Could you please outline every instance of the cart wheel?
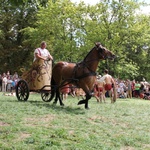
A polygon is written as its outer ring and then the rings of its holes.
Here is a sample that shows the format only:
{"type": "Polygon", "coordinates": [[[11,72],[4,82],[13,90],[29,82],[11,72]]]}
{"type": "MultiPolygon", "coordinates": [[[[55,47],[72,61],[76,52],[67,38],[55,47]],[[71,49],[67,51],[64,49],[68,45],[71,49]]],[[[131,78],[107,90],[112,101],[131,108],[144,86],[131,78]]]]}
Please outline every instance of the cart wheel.
{"type": "Polygon", "coordinates": [[[41,92],[41,96],[42,100],[46,102],[50,102],[50,99],[49,101],[51,94],[50,92],[41,92]]]}
{"type": "Polygon", "coordinates": [[[27,101],[29,96],[29,88],[27,82],[25,80],[21,80],[17,83],[16,88],[16,96],[19,101],[27,101]]]}

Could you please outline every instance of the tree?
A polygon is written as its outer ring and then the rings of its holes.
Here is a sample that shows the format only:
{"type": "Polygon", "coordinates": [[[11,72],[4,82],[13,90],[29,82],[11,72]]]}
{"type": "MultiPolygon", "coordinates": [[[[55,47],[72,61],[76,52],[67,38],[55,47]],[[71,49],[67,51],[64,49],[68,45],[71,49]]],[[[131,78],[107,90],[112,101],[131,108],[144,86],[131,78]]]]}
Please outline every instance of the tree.
{"type": "Polygon", "coordinates": [[[78,47],[77,45],[81,46],[82,40],[80,43],[81,37],[78,36],[81,36],[83,32],[82,26],[82,22],[83,18],[82,19],[83,10],[85,9],[85,5],[80,6],[78,7],[74,4],[71,2],[67,0],[61,1],[62,0],[54,2],[50,1],[49,0],[48,6],[46,9],[42,7],[38,13],[38,16],[36,24],[36,28],[30,28],[32,27],[27,28],[24,30],[25,34],[29,35],[30,36],[30,40],[32,40],[32,43],[36,43],[38,41],[45,40],[45,38],[50,50],[56,61],[62,59],[60,60],[70,61],[74,62],[79,60],[78,57],[80,56],[80,52],[78,47]]]}
{"type": "Polygon", "coordinates": [[[149,70],[150,48],[149,34],[150,30],[149,21],[149,16],[137,13],[137,12],[143,4],[132,0],[102,0],[97,4],[92,6],[90,5],[85,5],[83,1],[76,5],[69,0],[36,0],[38,1],[30,0],[20,0],[19,3],[14,0],[3,0],[0,6],[0,19],[2,20],[0,26],[0,40],[2,41],[0,44],[1,52],[1,64],[5,64],[7,69],[25,67],[28,68],[32,63],[33,55],[33,51],[43,40],[47,42],[48,48],[56,61],[62,60],[66,61],[75,62],[81,61],[94,45],[95,42],[99,41],[107,48],[114,52],[118,57],[114,62],[106,61],[101,62],[97,71],[102,74],[104,68],[108,68],[113,76],[121,78],[136,78],[142,79],[143,75],[148,80],[150,80],[150,73],[144,71],[149,70]]]}
{"type": "Polygon", "coordinates": [[[140,65],[139,58],[142,57],[143,63],[147,59],[142,56],[147,56],[143,48],[145,44],[145,41],[147,41],[149,32],[149,20],[147,16],[139,14],[136,14],[136,11],[140,9],[141,4],[137,3],[133,1],[127,1],[123,0],[117,1],[102,0],[99,4],[96,5],[91,7],[89,5],[88,10],[88,19],[84,26],[86,33],[86,37],[87,41],[99,41],[100,38],[102,43],[103,44],[109,49],[114,51],[114,52],[118,57],[113,63],[109,61],[106,61],[104,65],[100,65],[99,69],[101,70],[105,67],[109,69],[116,77],[127,78],[134,78],[143,74],[142,73],[141,71],[143,67],[140,65]],[[142,52],[141,54],[134,53],[136,47],[140,47],[142,52]],[[133,56],[135,56],[139,59],[133,59],[132,55],[133,56]]]}
{"type": "Polygon", "coordinates": [[[12,0],[3,0],[0,4],[0,20],[2,20],[0,24],[0,28],[1,34],[0,38],[1,42],[0,45],[1,51],[0,60],[1,64],[0,69],[1,67],[1,72],[6,72],[4,71],[8,70],[12,72],[16,71],[22,66],[25,64],[29,65],[28,60],[29,59],[30,61],[30,54],[32,49],[33,49],[32,45],[24,42],[24,39],[29,38],[24,36],[22,32],[19,32],[23,29],[29,26],[33,26],[33,22],[37,21],[36,20],[36,14],[40,5],[45,5],[46,1],[35,1],[38,2],[27,0],[18,0],[20,1],[12,0]]]}

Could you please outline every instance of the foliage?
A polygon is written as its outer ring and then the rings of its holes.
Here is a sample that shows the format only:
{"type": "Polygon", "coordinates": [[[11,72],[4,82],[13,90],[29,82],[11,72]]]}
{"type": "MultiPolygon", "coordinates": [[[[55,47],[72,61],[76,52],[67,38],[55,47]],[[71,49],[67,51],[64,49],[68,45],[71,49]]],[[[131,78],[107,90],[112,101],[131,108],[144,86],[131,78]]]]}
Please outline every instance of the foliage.
{"type": "Polygon", "coordinates": [[[0,93],[0,103],[1,107],[0,112],[0,145],[1,149],[22,149],[27,150],[31,149],[38,150],[58,149],[62,150],[66,149],[93,150],[97,149],[106,150],[134,149],[139,150],[148,150],[150,145],[149,144],[150,138],[149,129],[150,119],[149,121],[150,108],[149,110],[150,105],[149,101],[137,99],[118,99],[115,104],[111,104],[108,98],[106,102],[101,104],[96,102],[96,99],[92,98],[89,102],[90,106],[90,110],[85,110],[83,106],[76,105],[78,101],[77,98],[68,97],[63,108],[59,106],[59,104],[55,106],[51,103],[46,103],[42,101],[40,95],[35,93],[30,95],[28,102],[18,102],[16,98],[17,97],[5,96],[0,93]]]}
{"type": "Polygon", "coordinates": [[[28,68],[31,65],[33,57],[33,51],[43,40],[47,42],[48,48],[56,61],[62,60],[72,62],[77,62],[82,60],[94,45],[95,42],[99,41],[118,56],[114,62],[110,61],[105,61],[100,64],[97,71],[102,74],[104,68],[108,68],[113,76],[118,76],[121,78],[135,78],[140,80],[144,77],[148,80],[150,80],[150,74],[148,71],[150,68],[149,64],[150,54],[150,45],[149,38],[150,26],[149,15],[145,15],[139,12],[141,6],[145,6],[145,3],[140,3],[130,0],[119,0],[121,1],[113,0],[101,0],[97,5],[87,5],[81,2],[79,4],[73,3],[69,0],[58,0],[54,1],[50,0],[38,0],[36,1],[22,0],[18,3],[14,0],[9,3],[10,1],[3,0],[1,4],[1,14],[0,18],[3,18],[0,28],[0,39],[2,42],[0,46],[1,50],[1,64],[5,64],[5,68],[9,69],[12,68],[17,70],[22,67],[28,68]]]}
{"type": "Polygon", "coordinates": [[[4,71],[10,70],[11,72],[18,71],[19,71],[19,68],[25,64],[29,66],[29,65],[31,61],[30,55],[32,51],[31,50],[33,49],[32,45],[28,43],[24,43],[24,39],[29,38],[24,36],[22,32],[20,32],[21,30],[29,26],[32,26],[36,19],[35,16],[36,13],[40,4],[45,4],[41,1],[36,1],[38,3],[35,3],[35,1],[24,0],[18,0],[20,1],[12,0],[3,0],[0,4],[0,20],[2,20],[0,27],[0,31],[2,31],[2,33],[0,33],[4,36],[0,36],[1,43],[0,44],[1,51],[0,52],[0,56],[1,72],[6,72],[4,71]]]}

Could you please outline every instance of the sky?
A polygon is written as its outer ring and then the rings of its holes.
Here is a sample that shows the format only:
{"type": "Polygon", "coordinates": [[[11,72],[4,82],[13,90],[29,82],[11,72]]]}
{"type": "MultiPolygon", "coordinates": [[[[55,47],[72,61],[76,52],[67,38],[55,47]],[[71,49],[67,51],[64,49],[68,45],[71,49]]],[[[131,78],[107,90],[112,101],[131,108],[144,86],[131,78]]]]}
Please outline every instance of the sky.
{"type": "MultiPolygon", "coordinates": [[[[84,1],[85,4],[95,5],[97,3],[101,1],[99,0],[71,0],[72,2],[79,3],[80,1],[84,1]]],[[[143,7],[141,8],[142,12],[146,14],[150,14],[150,6],[146,6],[148,7],[143,7]]],[[[150,4],[150,0],[139,0],[139,2],[142,2],[143,1],[149,4],[150,4]]]]}

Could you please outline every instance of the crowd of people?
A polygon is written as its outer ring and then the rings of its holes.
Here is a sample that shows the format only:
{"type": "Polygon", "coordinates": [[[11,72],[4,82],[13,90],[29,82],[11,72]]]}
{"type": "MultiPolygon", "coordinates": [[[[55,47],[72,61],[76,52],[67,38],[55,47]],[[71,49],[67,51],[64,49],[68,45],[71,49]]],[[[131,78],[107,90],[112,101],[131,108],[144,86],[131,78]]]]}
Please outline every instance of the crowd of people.
{"type": "MultiPolygon", "coordinates": [[[[150,83],[149,83],[144,80],[143,81],[129,80],[130,79],[124,80],[119,79],[115,78],[117,79],[113,79],[112,84],[114,84],[116,87],[116,92],[117,98],[138,98],[148,100],[150,100],[150,83]]],[[[101,92],[103,91],[102,88],[102,84],[105,84],[106,81],[101,82],[102,79],[103,81],[104,75],[102,78],[99,74],[99,76],[97,76],[97,86],[99,86],[99,87],[97,91],[98,92],[96,96],[95,96],[98,101],[98,97],[100,100],[103,94],[104,98],[106,96],[111,97],[109,93],[113,93],[112,89],[106,90],[104,91],[106,92],[101,92]]]]}
{"type": "MultiPolygon", "coordinates": [[[[150,100],[150,83],[149,83],[144,80],[140,82],[138,81],[132,80],[134,81],[128,80],[130,79],[124,80],[116,79],[109,75],[108,70],[106,69],[103,76],[99,75],[98,74],[97,79],[94,88],[94,96],[97,100],[99,102],[105,101],[105,97],[107,96],[111,97],[111,102],[115,101],[117,97],[118,98],[130,98],[134,97],[144,99],[150,100]]],[[[7,73],[0,74],[0,91],[4,92],[9,91],[7,92],[12,92],[17,84],[18,81],[20,80],[18,75],[16,71],[12,76],[8,70],[7,73]]],[[[39,48],[35,49],[34,54],[34,61],[38,59],[47,60],[53,60],[53,58],[49,52],[46,48],[46,46],[47,46],[45,41],[44,40],[41,44],[39,48]]],[[[78,98],[81,94],[81,96],[85,96],[85,94],[83,90],[76,88],[74,88],[74,86],[66,84],[61,90],[63,100],[67,99],[69,93],[70,94],[73,96],[76,96],[76,94],[78,98]]]]}
{"type": "MultiPolygon", "coordinates": [[[[150,83],[146,82],[145,80],[141,81],[132,80],[132,81],[128,79],[126,80],[117,79],[112,77],[113,76],[108,75],[108,74],[107,70],[103,76],[99,75],[98,74],[95,86],[96,85],[94,89],[94,96],[97,100],[99,102],[105,101],[105,97],[111,97],[114,91],[112,91],[113,88],[111,87],[116,86],[116,94],[117,98],[139,98],[141,99],[150,100],[150,83]]],[[[0,74],[0,91],[4,93],[6,92],[10,92],[10,93],[14,91],[17,84],[17,83],[20,79],[16,71],[12,76],[8,70],[7,73],[0,74]]],[[[73,97],[77,96],[77,97],[85,95],[84,91],[80,92],[77,91],[81,91],[81,89],[76,88],[73,86],[71,87],[67,85],[61,89],[61,92],[64,100],[67,99],[68,95],[72,95],[73,97]]]]}
{"type": "Polygon", "coordinates": [[[118,91],[117,89],[118,97],[121,98],[133,98],[133,97],[137,98],[150,100],[150,83],[146,82],[145,80],[141,81],[132,80],[132,81],[128,79],[126,80],[120,80],[116,79],[117,87],[118,91]]]}
{"type": "MultiPolygon", "coordinates": [[[[131,99],[134,98],[138,98],[148,100],[150,100],[150,83],[146,82],[145,80],[141,81],[132,80],[126,79],[128,80],[122,80],[117,78],[113,78],[112,76],[108,74],[108,70],[106,69],[104,72],[103,76],[99,75],[97,75],[97,79],[94,87],[94,91],[93,96],[96,98],[97,102],[101,102],[103,101],[105,102],[106,97],[110,97],[111,98],[111,102],[113,102],[118,98],[122,98],[126,99],[127,98],[131,99]]],[[[80,89],[75,87],[73,88],[72,89],[71,85],[65,85],[61,91],[63,99],[66,100],[68,96],[69,95],[73,95],[77,97],[85,95],[84,91],[80,92],[77,91],[81,91],[80,89]]]]}
{"type": "Polygon", "coordinates": [[[15,74],[10,74],[10,71],[7,71],[7,73],[4,72],[3,74],[0,74],[0,91],[4,93],[6,92],[10,92],[10,93],[14,91],[15,87],[16,86],[18,81],[19,81],[19,77],[17,72],[13,73],[15,74]]]}

